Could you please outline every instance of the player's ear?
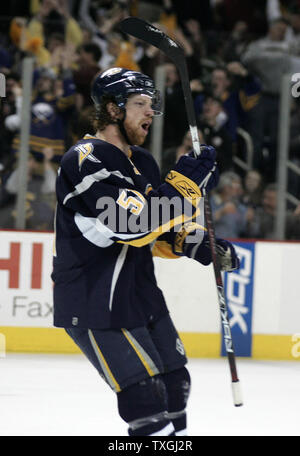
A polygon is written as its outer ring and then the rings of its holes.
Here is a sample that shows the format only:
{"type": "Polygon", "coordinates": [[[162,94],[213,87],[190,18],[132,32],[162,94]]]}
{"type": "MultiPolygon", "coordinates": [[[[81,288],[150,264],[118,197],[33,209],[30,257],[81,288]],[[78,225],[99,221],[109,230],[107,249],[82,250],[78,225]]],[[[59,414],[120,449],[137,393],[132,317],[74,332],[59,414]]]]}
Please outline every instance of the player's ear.
{"type": "Polygon", "coordinates": [[[109,102],[107,105],[107,111],[113,120],[121,119],[122,117],[122,112],[120,108],[113,102],[109,102]]]}

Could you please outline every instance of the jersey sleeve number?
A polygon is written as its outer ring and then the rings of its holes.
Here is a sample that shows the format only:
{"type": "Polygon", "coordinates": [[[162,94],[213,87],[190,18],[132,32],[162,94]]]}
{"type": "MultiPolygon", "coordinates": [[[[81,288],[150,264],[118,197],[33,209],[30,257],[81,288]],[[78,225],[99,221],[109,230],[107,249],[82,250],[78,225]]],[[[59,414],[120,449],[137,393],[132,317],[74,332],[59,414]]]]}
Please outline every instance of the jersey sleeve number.
{"type": "Polygon", "coordinates": [[[137,196],[128,195],[126,190],[122,190],[118,199],[117,198],[117,203],[126,210],[128,210],[133,214],[139,216],[142,211],[145,205],[145,199],[142,194],[135,190],[128,190],[131,193],[133,193],[137,196]]]}

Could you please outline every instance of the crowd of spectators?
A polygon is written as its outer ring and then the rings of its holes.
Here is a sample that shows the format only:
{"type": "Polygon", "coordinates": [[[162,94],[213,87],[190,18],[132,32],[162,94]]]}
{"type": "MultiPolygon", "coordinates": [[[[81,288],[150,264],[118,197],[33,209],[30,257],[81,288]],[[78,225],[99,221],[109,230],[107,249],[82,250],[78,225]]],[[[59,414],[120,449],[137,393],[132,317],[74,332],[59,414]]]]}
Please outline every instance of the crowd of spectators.
{"type": "MultiPolygon", "coordinates": [[[[26,229],[52,230],[55,207],[55,177],[62,156],[68,148],[87,133],[93,134],[93,107],[90,95],[90,85],[97,72],[116,66],[141,71],[154,78],[157,65],[164,65],[166,77],[164,99],[163,148],[161,169],[163,178],[181,155],[187,153],[192,147],[179,75],[173,63],[155,48],[125,35],[118,28],[118,22],[129,15],[140,17],[158,26],[183,46],[187,60],[200,140],[216,147],[221,178],[218,187],[210,197],[217,236],[228,238],[257,238],[274,239],[277,204],[276,174],[278,154],[278,125],[281,77],[285,72],[300,73],[300,0],[207,0],[183,2],[179,0],[12,0],[0,5],[0,72],[6,76],[6,96],[0,100],[0,228],[14,228],[16,195],[18,188],[18,160],[20,144],[22,93],[22,62],[25,55],[34,57],[33,87],[29,144],[28,187],[26,198],[26,229]],[[238,164],[240,160],[247,162],[249,140],[253,150],[252,168],[246,169],[238,164]]],[[[300,159],[300,103],[293,97],[291,109],[290,158],[299,167],[300,159]]],[[[289,207],[286,216],[286,239],[300,239],[300,206],[289,207]]],[[[296,198],[300,199],[299,179],[291,178],[289,184],[296,198]]]]}

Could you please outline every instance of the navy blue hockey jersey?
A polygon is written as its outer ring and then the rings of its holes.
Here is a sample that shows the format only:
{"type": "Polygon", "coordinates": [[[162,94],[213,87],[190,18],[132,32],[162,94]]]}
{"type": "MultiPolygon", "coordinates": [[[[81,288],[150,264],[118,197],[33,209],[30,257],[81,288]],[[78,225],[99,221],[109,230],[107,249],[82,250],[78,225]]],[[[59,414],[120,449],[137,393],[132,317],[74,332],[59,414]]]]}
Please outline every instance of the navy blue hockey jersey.
{"type": "Polygon", "coordinates": [[[68,151],[62,159],[57,180],[57,208],[55,224],[56,237],[52,278],[54,282],[54,325],[60,327],[119,328],[123,327],[130,328],[144,325],[165,315],[168,311],[163,295],[156,282],[151,247],[154,241],[161,238],[163,233],[182,222],[182,217],[171,207],[169,224],[162,217],[161,210],[153,211],[150,202],[156,197],[165,196],[164,186],[169,184],[161,184],[158,166],[152,156],[142,148],[135,146],[131,148],[131,156],[127,157],[121,150],[111,144],[91,136],[87,136],[68,151]]]}

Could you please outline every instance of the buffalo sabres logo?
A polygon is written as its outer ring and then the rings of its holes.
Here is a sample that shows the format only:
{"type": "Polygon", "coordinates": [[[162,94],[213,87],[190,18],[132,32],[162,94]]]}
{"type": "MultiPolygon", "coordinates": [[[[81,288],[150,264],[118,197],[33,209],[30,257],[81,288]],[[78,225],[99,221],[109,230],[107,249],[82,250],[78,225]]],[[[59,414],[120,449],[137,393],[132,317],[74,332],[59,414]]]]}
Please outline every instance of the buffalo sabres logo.
{"type": "Polygon", "coordinates": [[[104,72],[101,77],[111,76],[115,74],[120,73],[122,70],[122,68],[118,67],[110,69],[109,69],[104,72]]]}
{"type": "Polygon", "coordinates": [[[54,110],[52,106],[50,104],[42,102],[38,102],[40,103],[35,103],[32,107],[33,118],[33,122],[36,123],[49,124],[54,118],[54,110]]]}
{"type": "Polygon", "coordinates": [[[79,168],[81,168],[82,164],[83,163],[85,159],[87,159],[96,163],[100,163],[100,159],[99,161],[92,153],[94,149],[94,147],[92,143],[84,143],[86,144],[81,144],[75,147],[75,149],[78,153],[78,160],[79,168]]]}

